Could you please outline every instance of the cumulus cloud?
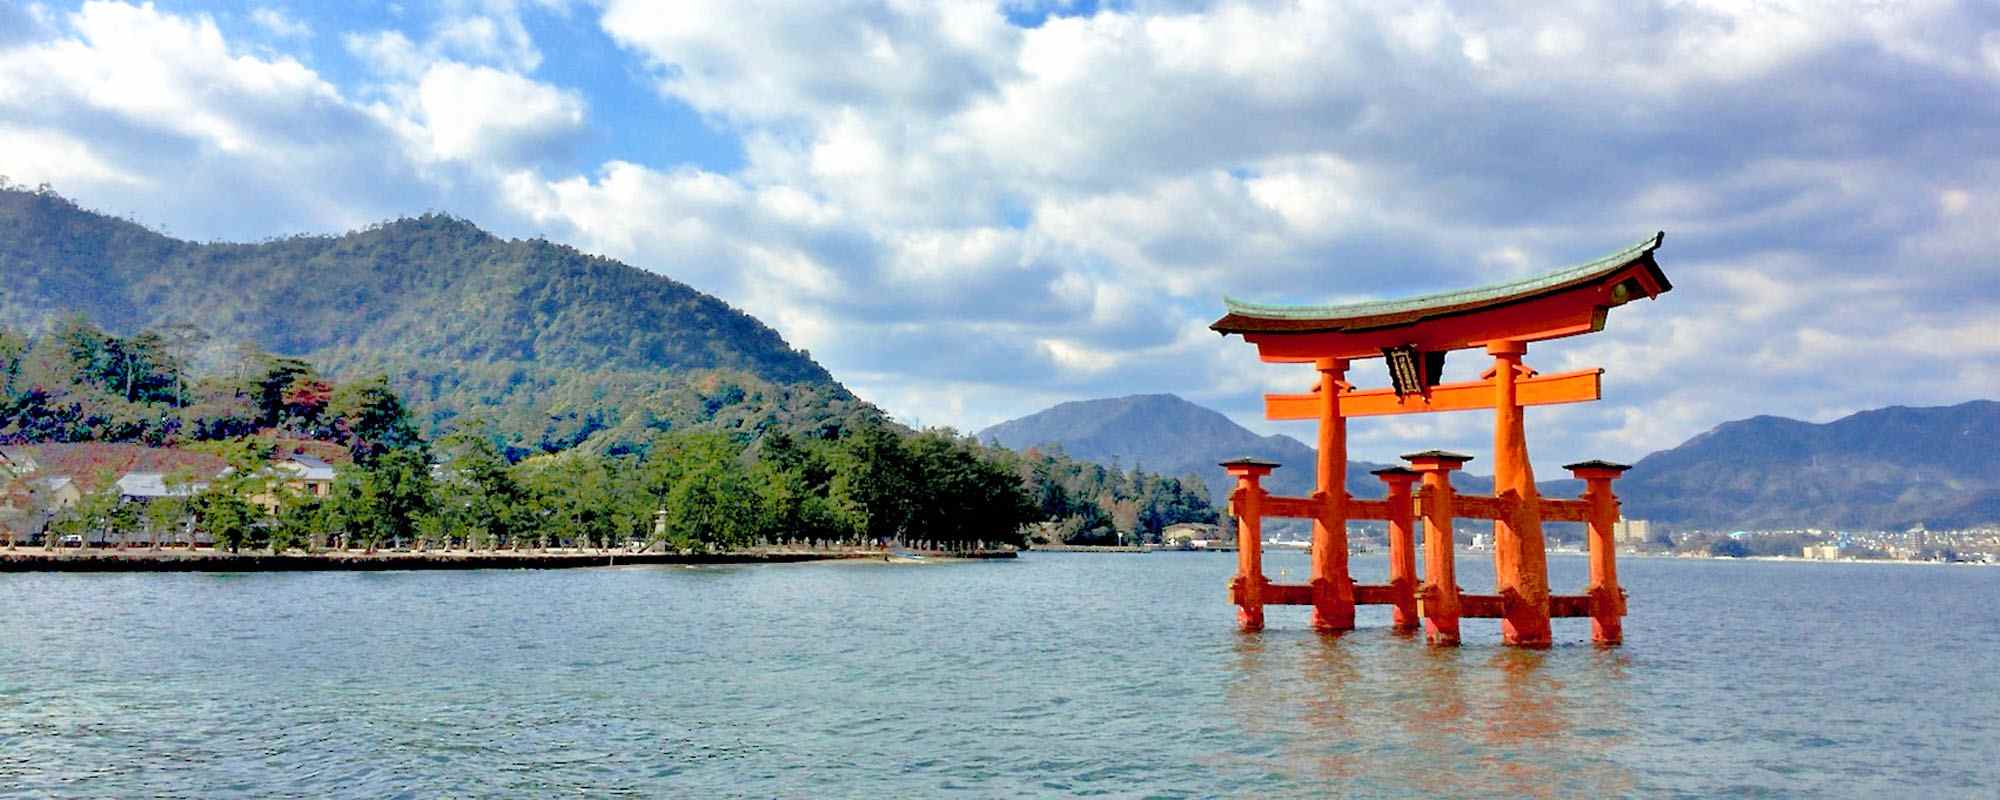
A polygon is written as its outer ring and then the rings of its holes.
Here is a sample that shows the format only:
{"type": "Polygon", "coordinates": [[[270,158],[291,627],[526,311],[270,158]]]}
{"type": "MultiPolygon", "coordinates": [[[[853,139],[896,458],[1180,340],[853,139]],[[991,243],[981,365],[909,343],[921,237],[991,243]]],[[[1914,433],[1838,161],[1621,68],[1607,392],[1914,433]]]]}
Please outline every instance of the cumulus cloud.
{"type": "Polygon", "coordinates": [[[538,149],[556,144],[565,136],[582,130],[585,114],[584,101],[574,92],[564,91],[517,75],[486,67],[443,62],[430,66],[417,86],[416,95],[432,155],[442,159],[481,159],[505,163],[532,159],[538,149]]]}
{"type": "Polygon", "coordinates": [[[274,36],[281,38],[294,39],[311,38],[312,30],[308,24],[291,16],[282,10],[269,7],[258,7],[251,11],[249,17],[252,23],[274,36]]]}
{"type": "Polygon", "coordinates": [[[362,224],[396,209],[408,190],[383,184],[383,178],[408,180],[382,152],[394,150],[394,138],[345,100],[340,90],[293,57],[252,53],[230,45],[210,17],[173,15],[149,6],[93,1],[51,20],[49,36],[0,49],[1,171],[18,179],[49,179],[60,190],[108,209],[196,235],[257,237],[307,227],[318,229],[362,224]]]}
{"type": "MultiPolygon", "coordinates": [[[[2000,382],[2000,295],[1989,286],[1999,239],[2000,12],[1928,0],[1832,13],[1813,3],[1461,4],[1158,2],[1100,11],[1065,2],[854,0],[810,4],[607,1],[600,6],[457,0],[409,28],[341,34],[368,75],[338,87],[297,59],[231,46],[207,19],[97,1],[0,47],[0,152],[0,171],[92,197],[166,198],[186,162],[211,179],[252,182],[260,191],[204,194],[177,222],[209,235],[336,227],[421,207],[449,207],[512,233],[541,233],[688,281],[766,319],[862,393],[902,417],[973,428],[1065,399],[1174,390],[1264,430],[1310,431],[1260,422],[1260,392],[1301,390],[1311,370],[1258,363],[1248,345],[1206,331],[1224,293],[1267,301],[1338,302],[1466,287],[1575,263],[1667,229],[1661,260],[1679,288],[1660,300],[1617,309],[1605,333],[1535,346],[1528,361],[1545,370],[1607,366],[1605,403],[1530,411],[1543,464],[1575,456],[1636,457],[1739,415],[1773,413],[1822,419],[1875,404],[1950,402],[1990,394],[2000,382]],[[683,104],[742,145],[740,166],[657,164],[635,154],[578,169],[561,158],[591,127],[592,86],[538,78],[537,18],[586,14],[666,103],[683,104]],[[235,228],[203,220],[257,205],[235,228]]],[[[1381,460],[1420,444],[1482,450],[1491,435],[1478,415],[1356,423],[1356,455],[1381,460]]],[[[1457,355],[1450,374],[1477,374],[1477,354],[1457,355]]],[[[1361,365],[1356,381],[1379,384],[1378,366],[1361,365]]]]}

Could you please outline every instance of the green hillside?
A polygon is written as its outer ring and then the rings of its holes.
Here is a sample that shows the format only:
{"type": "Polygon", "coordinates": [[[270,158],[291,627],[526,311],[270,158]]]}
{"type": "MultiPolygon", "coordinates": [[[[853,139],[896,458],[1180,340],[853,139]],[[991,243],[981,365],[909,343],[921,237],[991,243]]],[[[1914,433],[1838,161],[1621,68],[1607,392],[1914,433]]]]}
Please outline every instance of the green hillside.
{"type": "Polygon", "coordinates": [[[608,450],[646,440],[661,430],[688,426],[809,431],[842,427],[880,412],[854,397],[804,352],[790,347],[776,331],[721,301],[663,276],[540,240],[502,240],[461,219],[435,214],[393,221],[339,236],[302,236],[251,244],[186,242],[83,208],[51,192],[3,188],[0,202],[0,326],[33,333],[76,313],[119,335],[180,326],[196,331],[201,354],[188,359],[196,366],[233,364],[244,345],[310,360],[340,379],[383,372],[410,404],[420,425],[433,433],[465,413],[486,417],[517,451],[554,450],[581,444],[608,450]]]}

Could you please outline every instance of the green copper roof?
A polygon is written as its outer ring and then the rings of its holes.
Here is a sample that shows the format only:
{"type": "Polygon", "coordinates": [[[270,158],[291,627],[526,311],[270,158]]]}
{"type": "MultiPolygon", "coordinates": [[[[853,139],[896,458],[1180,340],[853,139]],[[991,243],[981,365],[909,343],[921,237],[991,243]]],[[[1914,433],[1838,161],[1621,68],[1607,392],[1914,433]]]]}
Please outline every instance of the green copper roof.
{"type": "Polygon", "coordinates": [[[1536,294],[1542,291],[1580,282],[1622,268],[1658,248],[1663,240],[1663,233],[1656,234],[1617,252],[1589,262],[1536,276],[1459,291],[1399,299],[1326,306],[1295,306],[1246,303],[1225,296],[1224,301],[1230,316],[1237,317],[1282,320],[1320,320],[1405,314],[1433,309],[1477,305],[1509,298],[1536,294]]]}

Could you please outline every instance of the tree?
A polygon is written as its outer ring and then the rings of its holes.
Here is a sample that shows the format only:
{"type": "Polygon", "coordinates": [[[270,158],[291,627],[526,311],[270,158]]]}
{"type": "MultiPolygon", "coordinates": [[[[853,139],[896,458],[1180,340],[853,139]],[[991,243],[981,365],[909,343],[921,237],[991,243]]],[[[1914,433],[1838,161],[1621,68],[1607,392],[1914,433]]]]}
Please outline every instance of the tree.
{"type": "Polygon", "coordinates": [[[885,426],[874,424],[844,438],[836,452],[836,473],[832,485],[832,494],[844,514],[853,519],[859,532],[879,542],[901,541],[911,530],[912,497],[915,480],[908,455],[899,436],[885,426]]]}
{"type": "MultiPolygon", "coordinates": [[[[169,521],[170,529],[186,534],[188,547],[191,552],[194,547],[192,520],[193,513],[192,498],[198,477],[193,467],[182,466],[171,470],[163,476],[163,482],[168,492],[168,496],[157,499],[148,507],[149,519],[169,521]]],[[[158,533],[152,533],[153,548],[158,550],[158,533]]]]}
{"type": "Polygon", "coordinates": [[[328,403],[327,414],[333,418],[340,437],[348,444],[357,463],[365,464],[392,450],[416,447],[421,441],[399,397],[390,387],[386,375],[377,375],[346,383],[336,389],[328,403]]]}
{"type": "Polygon", "coordinates": [[[311,364],[301,359],[275,355],[264,351],[252,343],[245,342],[238,348],[239,370],[244,373],[238,390],[249,397],[257,410],[257,422],[261,427],[277,426],[283,419],[285,394],[296,381],[316,379],[316,371],[311,364]]]}
{"type": "Polygon", "coordinates": [[[583,453],[571,452],[533,464],[525,464],[518,468],[519,480],[527,496],[526,504],[534,510],[528,521],[555,542],[602,548],[630,534],[631,522],[622,508],[630,504],[621,501],[613,462],[583,453]]]}
{"type": "Polygon", "coordinates": [[[749,544],[760,529],[758,497],[742,467],[732,459],[692,464],[679,476],[669,493],[665,505],[665,534],[669,543],[682,550],[710,551],[738,548],[749,544]]]}
{"type": "Polygon", "coordinates": [[[374,530],[387,524],[376,520],[382,511],[372,500],[369,477],[360,469],[349,469],[338,474],[324,508],[327,532],[338,540],[328,544],[336,549],[347,550],[356,540],[372,540],[374,530]]]}
{"type": "Polygon", "coordinates": [[[505,459],[485,434],[483,426],[475,423],[463,426],[439,441],[438,448],[444,463],[437,495],[444,530],[461,531],[470,540],[513,543],[518,547],[517,537],[527,529],[523,492],[513,476],[505,459]]]}
{"type": "Polygon", "coordinates": [[[96,488],[82,496],[72,510],[77,523],[73,529],[65,531],[65,535],[77,535],[81,537],[83,546],[88,546],[92,534],[96,534],[100,541],[108,539],[109,530],[120,520],[118,512],[122,497],[115,473],[100,470],[95,479],[96,488]]]}
{"type": "Polygon", "coordinates": [[[286,492],[282,497],[271,525],[270,545],[275,554],[295,547],[303,548],[310,552],[315,551],[327,530],[325,501],[301,492],[286,492]]]}
{"type": "Polygon", "coordinates": [[[219,483],[211,486],[195,496],[194,503],[202,528],[208,532],[218,548],[226,548],[232,553],[236,553],[255,536],[258,519],[258,511],[227,484],[219,483]]]}
{"type": "Polygon", "coordinates": [[[1751,553],[1749,547],[1741,541],[1731,538],[1721,538],[1710,544],[1709,549],[1710,555],[1719,557],[1738,558],[1748,557],[1751,553]]]}
{"type": "Polygon", "coordinates": [[[196,353],[211,337],[204,329],[193,323],[185,320],[172,320],[156,328],[172,360],[176,408],[184,408],[188,405],[187,396],[187,370],[196,353]]]}
{"type": "Polygon", "coordinates": [[[369,518],[370,524],[362,529],[362,541],[371,553],[381,543],[415,531],[419,520],[426,515],[434,512],[436,500],[427,462],[421,453],[412,449],[397,449],[386,452],[362,472],[366,498],[375,510],[369,518]]]}

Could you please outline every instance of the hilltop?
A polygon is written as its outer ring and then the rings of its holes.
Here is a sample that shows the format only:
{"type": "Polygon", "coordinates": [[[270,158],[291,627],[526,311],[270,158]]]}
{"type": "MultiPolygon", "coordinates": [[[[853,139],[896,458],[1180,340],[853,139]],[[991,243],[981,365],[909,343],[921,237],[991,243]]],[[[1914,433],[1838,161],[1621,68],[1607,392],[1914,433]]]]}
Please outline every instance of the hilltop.
{"type": "Polygon", "coordinates": [[[0,325],[35,333],[76,312],[117,334],[189,324],[204,334],[206,363],[226,363],[242,344],[313,361],[336,378],[385,373],[429,431],[469,413],[486,417],[520,451],[552,451],[582,444],[615,449],[666,428],[693,425],[752,430],[837,428],[880,412],[856,398],[821,366],[754,317],[670,278],[542,240],[502,239],[462,219],[436,214],[395,220],[338,236],[300,236],[257,243],[197,243],[175,239],[128,221],[87,210],[56,194],[8,187],[0,196],[0,325]]]}

